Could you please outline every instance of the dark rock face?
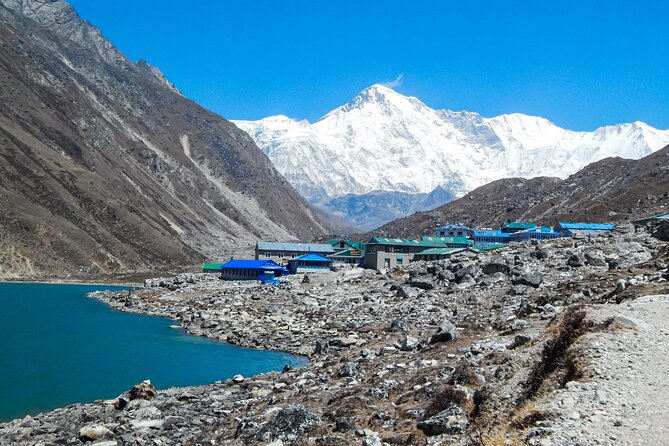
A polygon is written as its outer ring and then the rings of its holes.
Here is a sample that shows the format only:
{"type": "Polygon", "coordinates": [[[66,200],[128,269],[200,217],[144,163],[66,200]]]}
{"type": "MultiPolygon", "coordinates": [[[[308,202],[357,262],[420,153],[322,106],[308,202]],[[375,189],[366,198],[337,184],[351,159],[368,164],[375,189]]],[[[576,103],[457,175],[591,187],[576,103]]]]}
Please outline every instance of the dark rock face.
{"type": "Polygon", "coordinates": [[[216,252],[251,243],[259,238],[284,239],[294,238],[309,239],[322,233],[323,228],[293,188],[288,185],[250,138],[235,126],[184,97],[153,66],[130,61],[64,1],[51,2],[0,0],[0,207],[8,211],[0,214],[0,253],[0,273],[22,275],[42,273],[89,275],[131,270],[142,271],[195,264],[216,252]]]}
{"type": "Polygon", "coordinates": [[[408,321],[404,319],[396,319],[392,321],[391,322],[390,327],[390,331],[395,332],[406,332],[410,330],[410,325],[408,321]]]}
{"type": "Polygon", "coordinates": [[[262,427],[256,436],[256,439],[263,441],[281,440],[288,443],[293,443],[297,441],[301,435],[321,425],[322,422],[319,416],[300,405],[293,405],[279,411],[274,419],[262,427]]]}
{"type": "Polygon", "coordinates": [[[434,343],[450,341],[458,338],[458,334],[457,329],[447,318],[441,321],[438,327],[432,335],[430,339],[430,343],[434,343]]]}
{"type": "Polygon", "coordinates": [[[129,392],[128,396],[130,400],[141,399],[150,399],[156,396],[158,393],[155,387],[148,381],[145,381],[141,383],[132,387],[129,392]]]}

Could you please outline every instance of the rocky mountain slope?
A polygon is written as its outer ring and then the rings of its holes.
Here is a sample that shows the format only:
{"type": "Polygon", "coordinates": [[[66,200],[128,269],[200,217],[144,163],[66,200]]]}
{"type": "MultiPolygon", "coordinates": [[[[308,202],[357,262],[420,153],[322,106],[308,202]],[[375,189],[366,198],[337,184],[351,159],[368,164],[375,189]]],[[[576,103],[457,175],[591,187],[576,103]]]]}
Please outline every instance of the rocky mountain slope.
{"type": "Polygon", "coordinates": [[[414,97],[407,97],[381,85],[373,85],[363,91],[350,102],[332,111],[313,124],[278,115],[257,121],[233,121],[245,130],[268,155],[279,171],[312,203],[349,220],[365,230],[416,211],[430,209],[499,178],[550,176],[565,178],[592,162],[614,156],[632,159],[641,158],[669,144],[669,130],[661,131],[640,122],[602,127],[590,132],[579,132],[563,129],[543,118],[518,114],[485,118],[476,113],[432,109],[414,97]]]}
{"type": "Polygon", "coordinates": [[[631,160],[619,158],[608,158],[592,164],[565,179],[542,177],[530,179],[511,178],[499,180],[478,188],[459,199],[430,211],[417,213],[384,225],[371,233],[375,235],[387,235],[407,237],[416,237],[429,231],[431,227],[448,222],[458,222],[478,226],[495,226],[507,220],[529,221],[551,225],[561,220],[574,221],[615,222],[622,220],[639,218],[656,212],[665,211],[669,208],[669,146],[639,160],[631,160]]]}
{"type": "Polygon", "coordinates": [[[285,180],[246,134],[229,122],[182,96],[156,69],[143,61],[132,63],[64,1],[0,0],[0,208],[0,275],[19,275],[111,272],[162,269],[230,255],[237,247],[249,247],[259,238],[283,240],[313,238],[324,230],[297,192],[285,180]]]}

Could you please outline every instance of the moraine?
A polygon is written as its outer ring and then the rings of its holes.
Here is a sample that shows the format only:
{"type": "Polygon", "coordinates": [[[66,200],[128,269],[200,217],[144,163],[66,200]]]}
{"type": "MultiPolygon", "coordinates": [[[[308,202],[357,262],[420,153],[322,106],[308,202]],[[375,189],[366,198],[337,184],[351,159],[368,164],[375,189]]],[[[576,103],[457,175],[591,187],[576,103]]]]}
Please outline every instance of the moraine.
{"type": "Polygon", "coordinates": [[[164,318],[120,312],[95,299],[86,298],[86,293],[115,287],[106,286],[0,283],[0,349],[3,353],[0,359],[0,421],[49,410],[74,403],[114,397],[143,380],[150,379],[157,388],[208,384],[240,374],[246,376],[281,369],[287,364],[294,366],[304,364],[303,358],[283,353],[243,348],[191,335],[171,327],[172,321],[164,318]]]}

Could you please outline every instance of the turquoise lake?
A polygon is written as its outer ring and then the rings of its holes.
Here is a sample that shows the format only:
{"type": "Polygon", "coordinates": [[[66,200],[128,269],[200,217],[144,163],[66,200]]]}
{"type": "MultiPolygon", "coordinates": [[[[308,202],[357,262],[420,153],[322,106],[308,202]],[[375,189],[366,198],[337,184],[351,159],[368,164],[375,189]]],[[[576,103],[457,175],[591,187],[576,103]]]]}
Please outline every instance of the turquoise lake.
{"type": "Polygon", "coordinates": [[[240,374],[246,376],[281,369],[287,364],[293,366],[305,365],[306,359],[288,354],[242,348],[204,338],[187,335],[184,331],[169,327],[175,322],[162,318],[119,312],[99,301],[84,296],[91,291],[120,288],[105,286],[0,283],[0,422],[76,403],[115,397],[135,384],[149,378],[158,389],[170,387],[208,384],[240,374]]]}

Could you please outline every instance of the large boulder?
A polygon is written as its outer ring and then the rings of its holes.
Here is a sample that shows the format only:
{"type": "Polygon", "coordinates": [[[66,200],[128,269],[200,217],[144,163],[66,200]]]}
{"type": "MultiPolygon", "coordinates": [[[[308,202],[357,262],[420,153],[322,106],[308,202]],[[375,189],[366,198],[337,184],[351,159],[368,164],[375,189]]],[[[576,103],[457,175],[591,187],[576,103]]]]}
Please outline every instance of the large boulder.
{"type": "Polygon", "coordinates": [[[416,289],[409,285],[403,284],[404,285],[399,285],[397,288],[397,295],[400,297],[412,299],[410,298],[416,298],[420,292],[416,289]]]}
{"type": "Polygon", "coordinates": [[[141,399],[150,399],[156,396],[158,393],[156,389],[149,380],[146,380],[141,383],[132,387],[129,391],[128,396],[130,400],[141,399]]]}
{"type": "Polygon", "coordinates": [[[79,432],[79,438],[82,442],[86,442],[93,441],[104,438],[112,438],[113,434],[111,430],[104,426],[98,425],[89,425],[81,428],[79,432]]]}
{"type": "Polygon", "coordinates": [[[321,418],[316,414],[308,410],[303,405],[292,405],[279,411],[274,419],[263,426],[256,435],[256,439],[262,441],[268,441],[281,440],[287,443],[294,443],[299,439],[301,435],[312,430],[317,427],[321,426],[322,422],[321,418]]]}
{"type": "Polygon", "coordinates": [[[529,286],[534,288],[538,288],[543,281],[543,276],[540,272],[536,271],[530,271],[513,278],[511,283],[514,285],[524,285],[529,286]]]}
{"type": "Polygon", "coordinates": [[[457,328],[447,319],[442,320],[437,328],[432,335],[430,339],[430,343],[447,342],[458,338],[457,328]]]}
{"type": "Polygon", "coordinates": [[[498,262],[487,262],[482,268],[483,273],[487,275],[491,275],[497,273],[509,274],[510,268],[506,263],[498,262]]]}
{"type": "Polygon", "coordinates": [[[456,404],[450,404],[447,409],[429,418],[418,423],[417,426],[426,436],[434,436],[444,434],[451,434],[463,432],[468,427],[468,421],[464,409],[456,404]]]}
{"type": "Polygon", "coordinates": [[[391,321],[390,327],[390,331],[393,332],[406,332],[410,330],[410,326],[409,322],[405,319],[396,319],[391,321]]]}
{"type": "Polygon", "coordinates": [[[425,290],[429,290],[434,289],[435,286],[432,277],[427,275],[421,275],[419,276],[411,277],[409,282],[411,286],[417,288],[425,290]]]}

